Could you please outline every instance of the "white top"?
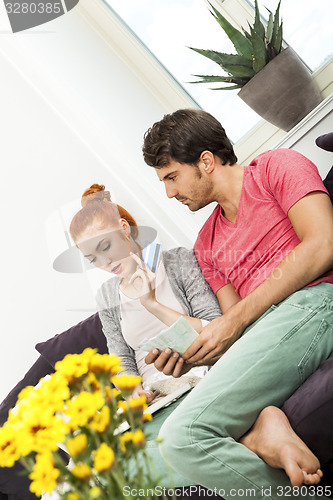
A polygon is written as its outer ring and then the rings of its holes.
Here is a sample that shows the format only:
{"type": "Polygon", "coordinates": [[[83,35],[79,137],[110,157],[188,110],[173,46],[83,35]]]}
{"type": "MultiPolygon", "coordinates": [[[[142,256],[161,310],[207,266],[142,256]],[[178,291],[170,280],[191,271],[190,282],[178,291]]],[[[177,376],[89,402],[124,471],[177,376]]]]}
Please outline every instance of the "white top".
{"type": "MultiPolygon", "coordinates": [[[[138,371],[142,379],[143,387],[148,389],[149,385],[152,381],[159,380],[168,377],[156,369],[153,364],[147,365],[144,360],[147,354],[147,352],[140,349],[138,346],[146,339],[154,337],[167,328],[167,326],[152,314],[147,311],[144,306],[140,303],[140,299],[132,299],[128,297],[120,290],[120,300],[121,322],[123,336],[128,345],[135,351],[135,355],[138,371]]],[[[173,293],[163,262],[160,261],[156,276],[156,284],[155,293],[157,301],[186,316],[186,312],[173,293]]],[[[204,375],[202,367],[199,374],[196,369],[195,375],[200,376],[204,375]]],[[[203,321],[203,325],[209,322],[203,321]]]]}

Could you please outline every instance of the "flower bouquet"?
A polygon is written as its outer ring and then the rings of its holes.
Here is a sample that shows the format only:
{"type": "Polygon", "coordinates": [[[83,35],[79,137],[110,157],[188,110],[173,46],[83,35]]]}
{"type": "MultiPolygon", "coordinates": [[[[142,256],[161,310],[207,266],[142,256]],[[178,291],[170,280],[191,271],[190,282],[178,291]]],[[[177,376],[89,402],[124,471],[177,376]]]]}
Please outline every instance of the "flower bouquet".
{"type": "Polygon", "coordinates": [[[121,371],[120,359],[113,355],[100,355],[93,349],[88,348],[81,354],[70,354],[56,364],[54,373],[40,382],[36,388],[29,386],[21,391],[17,405],[10,413],[7,421],[0,430],[0,467],[12,467],[18,459],[27,470],[31,481],[30,490],[40,497],[43,492],[56,491],[61,499],[72,500],[101,499],[123,499],[123,487],[154,489],[157,484],[153,477],[150,461],[145,448],[144,421],[152,418],[150,414],[143,412],[147,407],[144,397],[130,399],[132,391],[140,381],[139,377],[123,375],[116,375],[121,371]],[[119,426],[129,424],[130,430],[121,433],[119,426]],[[66,458],[70,458],[68,466],[66,458]]]}

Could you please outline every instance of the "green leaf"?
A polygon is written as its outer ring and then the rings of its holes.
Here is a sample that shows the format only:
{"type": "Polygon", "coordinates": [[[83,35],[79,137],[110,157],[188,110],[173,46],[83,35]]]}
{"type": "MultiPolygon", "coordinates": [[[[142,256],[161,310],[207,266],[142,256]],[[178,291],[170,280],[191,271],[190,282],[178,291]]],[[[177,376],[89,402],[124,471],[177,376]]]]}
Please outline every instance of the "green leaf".
{"type": "Polygon", "coordinates": [[[252,48],[251,44],[247,38],[238,30],[232,26],[222,14],[209,3],[213,12],[211,12],[213,16],[225,32],[229,38],[232,42],[238,54],[243,55],[246,59],[251,60],[252,58],[252,48]]]}
{"type": "Polygon", "coordinates": [[[267,42],[267,51],[268,59],[269,61],[273,59],[278,54],[274,46],[268,41],[267,42]]]}
{"type": "Polygon", "coordinates": [[[224,65],[223,68],[226,72],[234,77],[239,77],[248,79],[252,78],[255,74],[255,71],[247,66],[237,65],[224,65]]]}
{"type": "Polygon", "coordinates": [[[243,56],[238,54],[227,54],[215,51],[210,50],[200,49],[189,47],[192,50],[212,60],[222,67],[225,65],[239,65],[246,66],[252,69],[252,61],[250,61],[243,56]]]}
{"type": "Polygon", "coordinates": [[[274,45],[275,50],[276,48],[277,53],[279,53],[281,52],[282,44],[282,36],[283,26],[282,28],[283,23],[281,21],[281,24],[279,28],[277,33],[276,38],[274,45]]]}
{"type": "Polygon", "coordinates": [[[215,83],[222,82],[226,82],[240,84],[244,85],[249,79],[243,78],[245,79],[237,78],[233,78],[229,76],[225,76],[205,75],[192,75],[199,78],[203,79],[199,81],[189,82],[190,83],[202,83],[217,82],[215,83]]]}
{"type": "Polygon", "coordinates": [[[191,82],[189,83],[199,83],[218,82],[232,82],[232,78],[229,76],[225,76],[205,75],[192,75],[194,76],[202,79],[201,81],[197,81],[191,82]]]}
{"type": "MultiPolygon", "coordinates": [[[[277,8],[275,12],[273,25],[272,36],[270,41],[275,48],[276,44],[277,36],[279,29],[279,13],[281,0],[279,0],[279,2],[277,8]]],[[[281,24],[280,27],[281,29],[281,24]]]]}
{"type": "Polygon", "coordinates": [[[269,42],[271,42],[273,29],[273,16],[272,12],[269,11],[269,19],[267,25],[266,32],[266,36],[269,42]]]}
{"type": "Polygon", "coordinates": [[[266,39],[265,38],[265,28],[260,19],[260,14],[257,0],[255,0],[255,18],[254,27],[253,27],[255,31],[262,40],[266,39]]]}
{"type": "Polygon", "coordinates": [[[251,30],[253,50],[253,69],[256,74],[267,64],[268,60],[265,41],[261,39],[261,38],[256,32],[253,28],[251,30]]]}
{"type": "Polygon", "coordinates": [[[245,36],[250,42],[252,45],[252,39],[250,34],[243,28],[242,29],[245,36]]]}
{"type": "Polygon", "coordinates": [[[214,88],[209,89],[211,90],[230,90],[239,89],[243,87],[245,85],[238,84],[240,85],[233,85],[226,87],[214,88]]]}

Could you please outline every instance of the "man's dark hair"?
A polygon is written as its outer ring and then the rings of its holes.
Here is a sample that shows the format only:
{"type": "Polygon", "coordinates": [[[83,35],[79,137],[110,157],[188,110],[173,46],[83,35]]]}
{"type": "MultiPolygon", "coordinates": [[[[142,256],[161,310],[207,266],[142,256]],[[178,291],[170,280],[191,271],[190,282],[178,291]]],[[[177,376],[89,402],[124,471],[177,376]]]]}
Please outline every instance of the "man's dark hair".
{"type": "Polygon", "coordinates": [[[237,162],[237,158],[234,152],[232,145],[219,121],[210,114],[202,110],[190,109],[182,109],[170,114],[165,115],[161,121],[155,123],[144,135],[143,153],[145,162],[150,166],[157,168],[165,167],[172,160],[180,163],[184,163],[196,165],[200,158],[201,153],[206,150],[210,151],[221,159],[223,164],[233,164],[237,162]]]}

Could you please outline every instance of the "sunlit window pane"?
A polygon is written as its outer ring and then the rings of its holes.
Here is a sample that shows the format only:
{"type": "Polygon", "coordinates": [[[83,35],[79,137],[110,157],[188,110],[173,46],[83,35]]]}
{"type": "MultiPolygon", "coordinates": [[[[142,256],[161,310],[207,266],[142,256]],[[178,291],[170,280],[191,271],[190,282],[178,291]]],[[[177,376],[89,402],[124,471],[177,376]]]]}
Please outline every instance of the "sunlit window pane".
{"type": "MultiPolygon", "coordinates": [[[[124,20],[151,51],[186,89],[202,108],[210,112],[221,121],[231,139],[236,142],[259,121],[260,117],[245,104],[237,95],[238,90],[210,90],[214,85],[188,83],[196,79],[191,75],[206,74],[220,75],[224,74],[217,64],[192,51],[188,47],[211,49],[229,53],[235,51],[231,43],[211,15],[207,5],[203,0],[107,0],[110,5],[124,20]]],[[[317,68],[328,55],[332,44],[322,40],[323,31],[328,36],[332,16],[327,14],[332,8],[332,0],[282,0],[281,11],[285,28],[285,39],[296,50],[312,69],[317,68]]],[[[260,0],[261,13],[267,13],[265,6],[275,12],[277,0],[260,0]]]]}

